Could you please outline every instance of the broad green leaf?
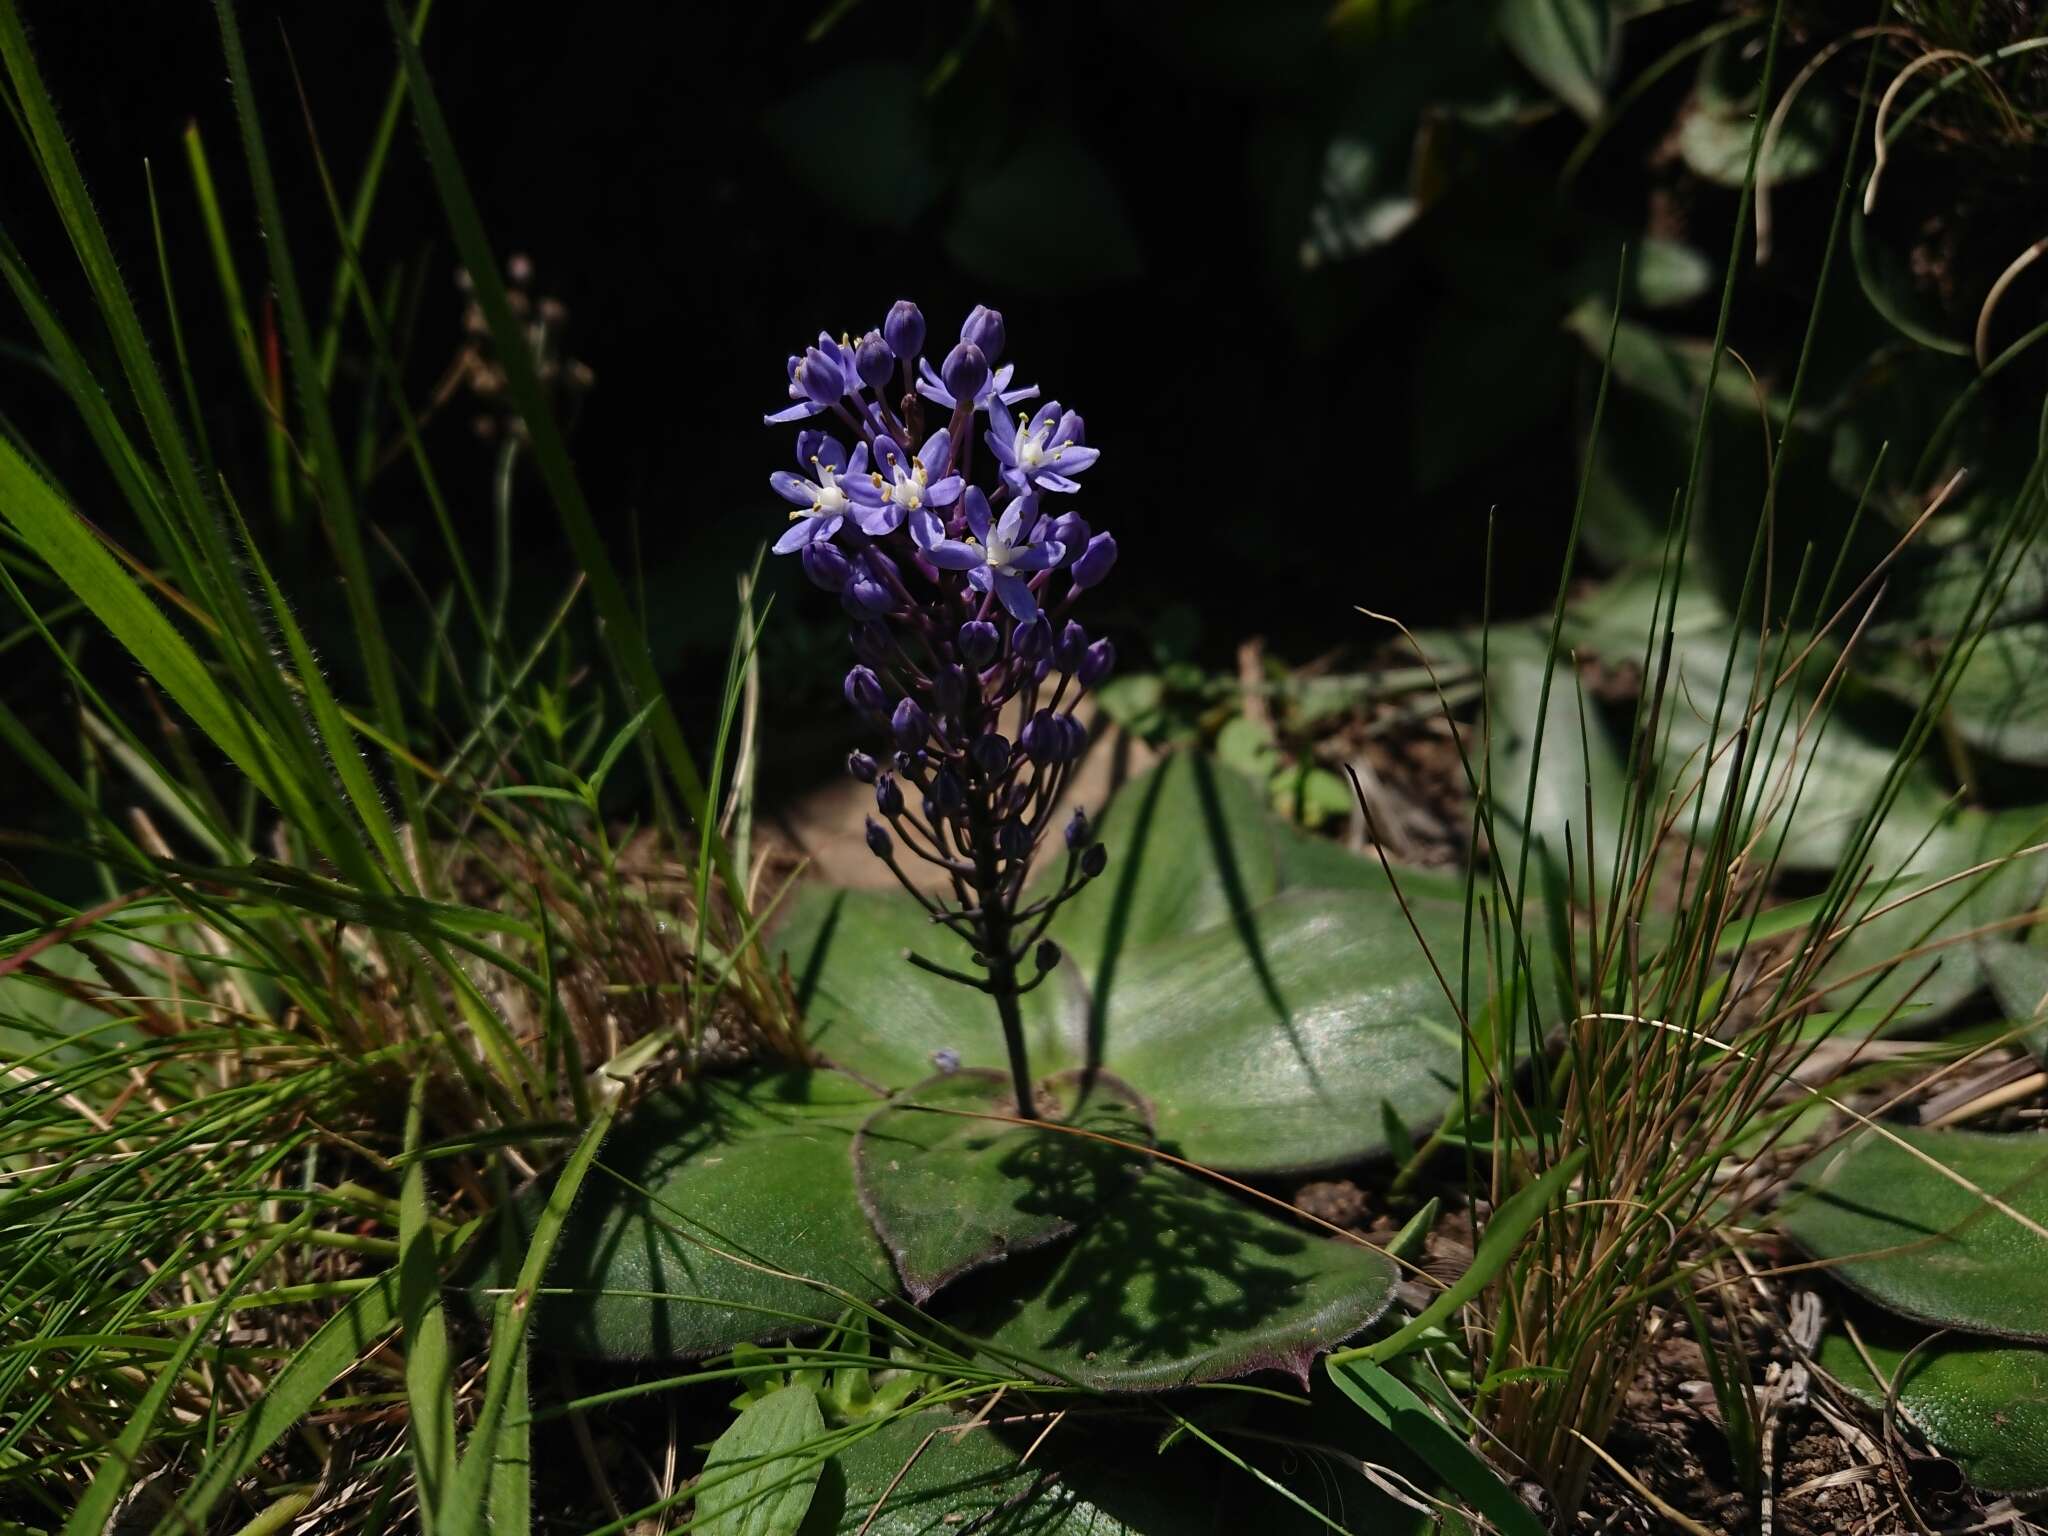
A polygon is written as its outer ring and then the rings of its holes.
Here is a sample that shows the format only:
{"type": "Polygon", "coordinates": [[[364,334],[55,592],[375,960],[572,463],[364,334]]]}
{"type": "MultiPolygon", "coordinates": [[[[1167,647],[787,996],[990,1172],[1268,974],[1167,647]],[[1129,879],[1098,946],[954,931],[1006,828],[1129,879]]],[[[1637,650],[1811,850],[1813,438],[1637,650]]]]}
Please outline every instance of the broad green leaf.
{"type": "MultiPolygon", "coordinates": [[[[853,1149],[861,1198],[913,1301],[921,1304],[936,1290],[963,1273],[1065,1237],[1143,1174],[1149,1161],[1143,1153],[1058,1129],[1023,1127],[977,1116],[1017,1114],[1007,1074],[972,1069],[932,1079],[877,1112],[862,1129],[853,1149]]],[[[1059,1123],[1145,1146],[1152,1138],[1144,1107],[1129,1088],[1104,1073],[1087,1080],[1069,1073],[1044,1087],[1060,1103],[1059,1123]]]]}
{"type": "Polygon", "coordinates": [[[1336,1456],[1233,1440],[1273,1468],[1272,1474],[1307,1510],[1188,1437],[1161,1451],[1156,1420],[1116,1420],[1095,1412],[1072,1414],[1032,1449],[1045,1425],[1039,1421],[979,1424],[941,1409],[924,1409],[872,1429],[833,1456],[799,1536],[930,1536],[969,1531],[1008,1536],[1213,1536],[1256,1530],[1263,1536],[1327,1536],[1332,1528],[1404,1536],[1424,1528],[1411,1514],[1385,1499],[1336,1456]]]}
{"type": "MultiPolygon", "coordinates": [[[[874,1095],[847,1079],[828,1072],[780,1072],[714,1080],[649,1099],[626,1116],[601,1151],[585,1196],[569,1216],[543,1284],[548,1291],[535,1308],[535,1340],[555,1350],[613,1358],[673,1358],[717,1353],[740,1343],[784,1337],[834,1320],[848,1305],[826,1285],[869,1299],[891,1292],[888,1257],[874,1236],[856,1198],[851,1158],[852,1138],[876,1105],[874,1095]]],[[[530,1221],[537,1191],[514,1206],[514,1220],[530,1221]]]]}
{"type": "Polygon", "coordinates": [[[1605,87],[1613,54],[1614,24],[1607,0],[1502,0],[1496,21],[1505,43],[1516,59],[1578,115],[1590,121],[1599,117],[1605,105],[1605,87]]]}
{"type": "Polygon", "coordinates": [[[2004,938],[1982,941],[1978,953],[1997,1004],[2009,1020],[2034,1025],[2022,1038],[2038,1059],[2048,1060],[2048,950],[2035,943],[2023,943],[2004,938]]]}
{"type": "MultiPolygon", "coordinates": [[[[1039,1073],[1099,1066],[1114,1072],[1153,1105],[1161,1145],[1204,1164],[1265,1172],[1330,1166],[1384,1151],[1385,1108],[1412,1130],[1436,1124],[1456,1098],[1461,1048],[1456,1020],[1387,876],[1378,865],[1278,822],[1246,781],[1193,755],[1178,755],[1126,787],[1100,821],[1110,868],[1061,912],[1051,932],[1066,952],[1060,971],[1023,1001],[1032,1064],[1039,1073]]],[[[940,1052],[955,1052],[968,1067],[1002,1068],[1006,1059],[992,1004],[978,993],[904,964],[904,948],[960,969],[972,965],[966,944],[932,923],[902,894],[812,890],[799,895],[780,934],[814,1043],[834,1064],[894,1089],[928,1078],[940,1052]]],[[[1438,874],[1402,874],[1399,889],[1446,974],[1455,974],[1463,935],[1461,884],[1438,874]]]]}
{"type": "Polygon", "coordinates": [[[794,1536],[809,1510],[824,1463],[811,1444],[824,1436],[824,1421],[816,1394],[809,1387],[789,1385],[751,1404],[711,1447],[699,1484],[693,1527],[702,1536],[794,1536]]]}
{"type": "MultiPolygon", "coordinates": [[[[1741,187],[1746,177],[1752,141],[1752,120],[1747,116],[1725,116],[1697,105],[1682,119],[1676,143],[1687,167],[1702,178],[1725,187],[1741,187]]],[[[1824,93],[1805,91],[1791,105],[1766,158],[1759,158],[1758,174],[1776,185],[1810,176],[1827,164],[1835,132],[1834,112],[1824,93]]]]}
{"type": "Polygon", "coordinates": [[[1847,978],[1883,965],[1916,948],[1927,952],[1902,960],[1865,995],[1872,978],[1846,982],[1825,995],[1829,1008],[1884,1009],[1899,1001],[1907,1004],[1896,1024],[1924,1025],[1942,1017],[1985,985],[1984,946],[1970,939],[1977,930],[2033,909],[2048,889],[2048,856],[2008,857],[2048,836],[2048,807],[2023,807],[1990,812],[1967,807],[1946,813],[1932,800],[1904,797],[1879,830],[1870,860],[1876,879],[1888,882],[1882,895],[1862,898],[1844,922],[1866,910],[1883,914],[1858,922],[1824,972],[1824,979],[1847,978]],[[1994,867],[1934,889],[1941,880],[2002,860],[1994,867]]]}
{"type": "Polygon", "coordinates": [[[1365,1360],[1328,1363],[1326,1371],[1339,1388],[1373,1420],[1419,1455],[1464,1501],[1507,1536],[1543,1536],[1544,1526],[1490,1465],[1459,1435],[1452,1432],[1420,1397],[1382,1367],[1365,1360]]]}
{"type": "Polygon", "coordinates": [[[1003,1285],[970,1306],[961,1325],[984,1340],[992,1355],[1036,1375],[1111,1391],[1154,1391],[1270,1370],[1289,1371],[1306,1382],[1312,1360],[1374,1322],[1391,1303],[1396,1276],[1393,1264],[1375,1249],[1314,1234],[1276,1219],[1204,1179],[1161,1165],[1099,1210],[1074,1243],[1054,1253],[1019,1259],[1003,1275],[1003,1285]]]}
{"type": "Polygon", "coordinates": [[[1907,1356],[1915,1338],[1906,1330],[1894,1329],[1879,1337],[1866,1330],[1862,1340],[1883,1379],[1873,1377],[1854,1341],[1836,1330],[1823,1337],[1817,1360],[1823,1369],[1873,1407],[1883,1408],[1895,1381],[1897,1409],[1939,1450],[1955,1459],[1975,1488],[1992,1494],[2028,1494],[2048,1490],[2048,1350],[1993,1343],[1948,1335],[1907,1356]]]}
{"type": "MultiPolygon", "coordinates": [[[[1944,717],[1964,742],[1979,752],[2010,762],[2038,766],[2048,762],[2048,622],[2026,622],[1988,630],[1975,644],[1957,678],[1944,717]]],[[[1900,653],[1889,659],[1878,675],[1882,683],[1914,704],[1924,695],[1941,654],[1938,649],[1923,656],[1900,653]]]]}
{"type": "Polygon", "coordinates": [[[2019,1339],[2048,1341],[2048,1240],[2039,1229],[2048,1227],[2048,1137],[2029,1134],[2000,1135],[1893,1127],[1904,1148],[1868,1130],[1813,1159],[1796,1177],[1779,1222],[1792,1238],[1818,1258],[1833,1261],[1832,1274],[1891,1310],[1923,1322],[2019,1339]]]}

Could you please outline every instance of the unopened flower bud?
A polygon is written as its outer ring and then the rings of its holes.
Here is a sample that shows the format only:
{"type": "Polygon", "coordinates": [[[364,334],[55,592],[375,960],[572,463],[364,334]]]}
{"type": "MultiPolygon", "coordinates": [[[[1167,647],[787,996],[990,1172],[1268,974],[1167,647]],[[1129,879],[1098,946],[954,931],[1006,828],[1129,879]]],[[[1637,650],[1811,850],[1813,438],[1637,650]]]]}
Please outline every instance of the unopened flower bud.
{"type": "Polygon", "coordinates": [[[893,849],[892,839],[886,829],[872,817],[867,817],[865,824],[865,836],[867,845],[871,852],[877,856],[886,859],[891,856],[893,849]]]}
{"type": "Polygon", "coordinates": [[[966,673],[957,664],[947,664],[937,669],[932,678],[932,695],[934,703],[943,714],[955,715],[963,708],[969,691],[966,673]]]}
{"type": "Polygon", "coordinates": [[[1028,719],[1020,732],[1019,745],[1033,762],[1045,764],[1057,761],[1064,741],[1051,711],[1039,710],[1028,719]]]}
{"type": "Polygon", "coordinates": [[[1000,635],[994,624],[981,620],[972,620],[962,625],[958,634],[957,645],[959,653],[965,663],[978,669],[985,667],[995,658],[1000,646],[1000,635]]]}
{"type": "Polygon", "coordinates": [[[848,755],[847,768],[850,775],[864,784],[872,784],[876,781],[879,771],[879,765],[873,757],[864,751],[855,750],[848,755]]]}
{"type": "Polygon", "coordinates": [[[1029,830],[1021,819],[1013,818],[1004,822],[998,830],[997,843],[999,853],[1007,860],[1020,861],[1028,857],[1031,850],[1032,839],[1029,830]]]}
{"type": "Polygon", "coordinates": [[[869,332],[857,346],[855,354],[856,371],[863,383],[879,395],[885,391],[896,368],[896,360],[891,350],[878,332],[869,332]]]}
{"type": "Polygon", "coordinates": [[[1034,959],[1037,970],[1041,972],[1051,971],[1059,965],[1061,958],[1060,947],[1049,938],[1040,942],[1036,949],[1034,959]]]}
{"type": "Polygon", "coordinates": [[[872,669],[864,665],[858,665],[848,671],[844,682],[843,691],[848,703],[854,708],[864,713],[879,713],[886,705],[886,696],[879,679],[872,669]]]}
{"type": "Polygon", "coordinates": [[[845,380],[838,360],[814,345],[806,350],[796,369],[795,381],[814,404],[827,407],[842,398],[846,392],[845,380]]]}
{"type": "Polygon", "coordinates": [[[994,778],[1008,768],[1010,757],[1010,743],[1002,735],[991,732],[979,736],[968,748],[970,761],[985,777],[994,778]]]}
{"type": "Polygon", "coordinates": [[[960,808],[966,798],[957,775],[949,768],[942,767],[933,775],[930,794],[927,798],[926,807],[928,815],[935,811],[941,814],[947,814],[960,808]]]}
{"type": "Polygon", "coordinates": [[[1068,712],[1055,718],[1062,737],[1063,761],[1071,761],[1079,758],[1085,750],[1089,739],[1087,727],[1075,714],[1068,712]]]}
{"type": "Polygon", "coordinates": [[[989,364],[981,349],[972,342],[961,341],[948,354],[940,371],[944,385],[958,403],[971,405],[989,378],[989,364]]]}
{"type": "Polygon", "coordinates": [[[904,813],[905,801],[901,787],[893,774],[883,773],[875,780],[875,793],[877,806],[884,816],[894,819],[904,813]]]}
{"type": "Polygon", "coordinates": [[[990,365],[998,362],[1006,346],[1006,330],[1001,312],[977,304],[961,327],[961,340],[976,346],[990,365]]]}
{"type": "Polygon", "coordinates": [[[1085,809],[1077,806],[1064,829],[1063,836],[1068,850],[1077,850],[1082,848],[1088,843],[1091,832],[1091,827],[1085,809]]]}
{"type": "Polygon", "coordinates": [[[896,602],[895,592],[881,578],[872,564],[875,552],[869,551],[852,561],[848,579],[841,596],[843,605],[856,617],[877,618],[891,610],[896,602]]]}
{"type": "Polygon", "coordinates": [[[1085,630],[1079,622],[1069,619],[1061,630],[1054,654],[1059,669],[1064,672],[1074,672],[1078,669],[1089,643],[1085,630]]]}
{"type": "Polygon", "coordinates": [[[1073,562],[1070,573],[1075,589],[1084,589],[1098,584],[1106,577],[1116,560],[1117,550],[1114,536],[1106,532],[1092,536],[1081,554],[1073,562]]]}
{"type": "Polygon", "coordinates": [[[816,585],[824,590],[837,593],[844,589],[851,575],[851,565],[845,555],[827,539],[815,539],[802,548],[800,560],[806,576],[816,585]]]}
{"type": "Polygon", "coordinates": [[[1019,624],[1014,627],[1011,639],[1013,652],[1021,658],[1034,659],[1048,656],[1053,646],[1053,633],[1044,613],[1040,612],[1027,624],[1019,624]]]}
{"type": "Polygon", "coordinates": [[[1078,557],[1089,541],[1091,534],[1090,526],[1079,514],[1069,511],[1051,519],[1050,524],[1041,530],[1038,537],[1040,542],[1048,540],[1059,543],[1063,548],[1069,561],[1078,557]]]}
{"type": "Polygon", "coordinates": [[[906,777],[915,777],[921,770],[926,760],[926,754],[922,751],[899,751],[892,753],[892,760],[898,773],[906,777]]]}
{"type": "Polygon", "coordinates": [[[909,300],[898,300],[890,309],[882,327],[882,333],[887,345],[896,358],[905,361],[913,361],[922,349],[925,337],[925,321],[918,307],[909,300]]]}
{"type": "Polygon", "coordinates": [[[1086,878],[1092,879],[1101,875],[1106,867],[1108,855],[1106,846],[1099,842],[1089,846],[1082,856],[1081,863],[1081,871],[1086,878]]]}
{"type": "Polygon", "coordinates": [[[1077,678],[1083,688],[1093,688],[1109,676],[1115,665],[1115,649],[1109,640],[1103,639],[1095,642],[1088,647],[1077,670],[1077,678]]]}
{"type": "Polygon", "coordinates": [[[930,721],[922,707],[913,699],[906,697],[897,704],[890,721],[891,731],[899,746],[906,751],[913,751],[923,745],[930,733],[930,721]]]}

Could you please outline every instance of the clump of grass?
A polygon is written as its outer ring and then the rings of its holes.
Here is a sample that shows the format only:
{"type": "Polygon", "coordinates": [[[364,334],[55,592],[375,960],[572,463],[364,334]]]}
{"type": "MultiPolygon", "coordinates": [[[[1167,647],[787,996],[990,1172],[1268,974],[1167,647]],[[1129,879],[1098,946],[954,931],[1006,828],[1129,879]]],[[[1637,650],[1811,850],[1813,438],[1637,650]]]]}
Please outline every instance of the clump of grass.
{"type": "MultiPolygon", "coordinates": [[[[1781,857],[1794,827],[1835,814],[1814,774],[1866,626],[1881,606],[1890,567],[1955,487],[1944,486],[1875,570],[1849,571],[1854,523],[1834,556],[1808,547],[1788,587],[1774,567],[1774,498],[1823,306],[1817,302],[1771,452],[1766,500],[1725,644],[1701,645],[1677,620],[1701,489],[1699,460],[1714,388],[1709,376],[1689,470],[1680,481],[1638,665],[1643,682],[1624,752],[1614,755],[1564,648],[1565,585],[1549,630],[1525,778],[1498,775],[1494,749],[1467,763],[1478,837],[1494,855],[1472,890],[1463,972],[1446,956],[1446,991],[1465,1028],[1472,1118],[1433,1137],[1397,1182],[1406,1186],[1445,1145],[1484,1146],[1488,1160],[1468,1151],[1468,1185],[1480,1207],[1501,1211],[1567,1172],[1571,1180],[1460,1317],[1471,1425],[1506,1470],[1539,1484],[1564,1514],[1580,1509],[1629,1391],[1676,1322],[1702,1345],[1738,1474],[1754,1504],[1763,1495],[1771,1421],[1746,1352],[1753,1332],[1733,1288],[1755,1285],[1750,1217],[1779,1187],[1782,1156],[1812,1146],[1815,1105],[1831,1107],[1901,1068],[1901,1059],[1865,1060],[1864,1046],[1909,1007],[1913,988],[1885,986],[1900,965],[1929,966],[1920,944],[1879,964],[1845,967],[1843,950],[1864,925],[1903,908],[1926,914],[1921,944],[2018,850],[1942,881],[1904,876],[1881,834],[1916,764],[1939,735],[1948,698],[2048,512],[2048,459],[2039,458],[2004,515],[1954,633],[1948,635],[1874,802],[1859,811],[1823,890],[1793,902],[1781,857]],[[1541,819],[1538,803],[1564,807],[1562,823],[1541,819]]],[[[1844,166],[1822,281],[1822,299],[1858,173],[1853,153],[1844,166]]],[[[1737,224],[1714,356],[1718,369],[1744,232],[1737,224]]],[[[1386,1360],[1398,1351],[1367,1344],[1333,1358],[1386,1360]]],[[[1928,1046],[1922,1064],[1959,1049],[1928,1046]]]]}
{"type": "Polygon", "coordinates": [[[439,1288],[455,1254],[514,1182],[569,1149],[565,1202],[618,1108],[648,1087],[734,1054],[804,1055],[788,984],[759,942],[777,897],[751,829],[758,621],[745,583],[714,748],[699,761],[660,689],[626,585],[595,534],[555,411],[572,379],[484,242],[413,40],[427,13],[396,17],[401,69],[348,209],[320,161],[334,255],[324,324],[316,325],[269,161],[258,90],[230,4],[216,8],[268,265],[254,278],[219,214],[218,170],[195,129],[185,143],[192,195],[258,427],[255,463],[216,457],[231,436],[196,386],[188,350],[208,343],[161,232],[156,284],[120,272],[11,0],[0,4],[0,43],[22,145],[82,266],[119,370],[103,377],[12,244],[0,239],[0,270],[122,499],[89,521],[23,441],[0,437],[0,510],[10,542],[0,584],[21,621],[8,646],[40,646],[77,700],[81,754],[69,762],[27,721],[0,707],[4,750],[69,816],[69,837],[8,842],[92,871],[106,898],[79,908],[4,876],[0,899],[17,930],[0,939],[0,1057],[8,1131],[0,1147],[0,1508],[39,1527],[199,1529],[228,1501],[276,1522],[334,1497],[353,1465],[366,1529],[394,1528],[403,1495],[431,1530],[526,1528],[524,1314],[500,1301],[481,1389],[463,1380],[439,1288]],[[375,284],[363,266],[388,148],[409,105],[446,202],[474,302],[473,344],[509,406],[492,496],[500,531],[494,568],[477,570],[453,528],[396,323],[401,279],[375,284]],[[431,621],[422,655],[394,651],[375,593],[414,576],[377,534],[373,491],[403,473],[434,514],[450,583],[419,598],[431,621]],[[512,527],[536,480],[583,567],[538,628],[521,628],[508,611],[512,527]],[[342,696],[279,575],[317,545],[331,551],[348,600],[365,700],[342,696]],[[69,643],[81,611],[140,667],[151,710],[138,725],[69,643]],[[603,806],[607,776],[637,752],[658,789],[654,825],[620,829],[603,806]],[[570,630],[593,620],[612,650],[612,671],[562,669],[570,630]],[[373,390],[339,383],[348,348],[361,348],[373,390]],[[274,329],[254,327],[245,295],[267,289],[274,329]]]}

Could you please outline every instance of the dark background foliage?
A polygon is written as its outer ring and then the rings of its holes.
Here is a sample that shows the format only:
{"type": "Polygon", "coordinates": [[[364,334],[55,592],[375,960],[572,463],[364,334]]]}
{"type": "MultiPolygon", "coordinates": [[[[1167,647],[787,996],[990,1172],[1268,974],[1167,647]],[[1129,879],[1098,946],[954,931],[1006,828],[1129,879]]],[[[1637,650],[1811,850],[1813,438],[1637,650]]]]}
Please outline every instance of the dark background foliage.
{"type": "MultiPolygon", "coordinates": [[[[596,5],[538,13],[472,0],[439,0],[426,46],[488,224],[570,308],[572,349],[597,375],[574,446],[613,545],[641,575],[660,661],[700,705],[717,690],[736,573],[780,523],[764,479],[789,451],[789,433],[759,424],[781,398],[783,355],[821,328],[863,330],[898,296],[916,296],[940,337],[978,300],[1002,307],[1022,372],[1085,413],[1103,461],[1087,482],[1086,515],[1118,531],[1124,561],[1094,611],[1132,656],[1157,639],[1222,665],[1246,633],[1297,659],[1368,638],[1358,603],[1431,625],[1478,617],[1491,518],[1496,610],[1522,612],[1548,602],[1571,509],[1596,359],[1563,322],[1578,304],[1611,293],[1625,243],[1651,237],[1698,269],[1663,297],[1660,325],[1709,333],[1735,200],[1659,142],[1698,85],[1677,69],[1565,184],[1560,175],[1587,128],[1500,38],[1492,5],[1199,0],[1167,10],[1141,0],[596,5]]],[[[147,314],[159,315],[141,161],[152,160],[195,365],[253,485],[260,482],[260,429],[224,334],[178,144],[188,118],[205,130],[254,294],[260,260],[210,8],[190,0],[140,7],[79,0],[30,8],[40,55],[147,314]]],[[[295,61],[326,156],[347,189],[388,83],[393,51],[377,4],[248,3],[242,11],[286,193],[294,252],[318,274],[333,246],[292,81],[295,61]]],[[[834,696],[843,629],[833,602],[772,561],[770,781],[800,783],[844,744],[834,696]]],[[[452,256],[406,126],[367,257],[418,287],[411,359],[424,395],[460,341],[452,256]]],[[[1778,198],[1778,260],[1744,292],[1735,340],[1767,375],[1804,322],[1833,188],[1778,198]]],[[[91,513],[91,453],[67,410],[11,362],[10,413],[91,513]]],[[[433,426],[465,532],[487,549],[490,452],[457,400],[433,426]]],[[[370,511],[431,589],[441,578],[421,499],[403,463],[380,477],[370,511]]],[[[536,488],[519,514],[519,602],[537,618],[562,591],[565,553],[536,488]]],[[[1610,73],[1618,82],[1715,17],[1689,4],[1630,19],[1610,73]]],[[[8,219],[74,323],[85,310],[46,219],[8,219]]],[[[314,549],[298,551],[298,592],[329,631],[345,620],[314,549]]],[[[394,575],[385,611],[425,633],[425,617],[394,575]]],[[[9,205],[38,201],[12,152],[9,205]]],[[[1826,104],[1840,109],[1858,71],[1846,68],[1826,104]]]]}

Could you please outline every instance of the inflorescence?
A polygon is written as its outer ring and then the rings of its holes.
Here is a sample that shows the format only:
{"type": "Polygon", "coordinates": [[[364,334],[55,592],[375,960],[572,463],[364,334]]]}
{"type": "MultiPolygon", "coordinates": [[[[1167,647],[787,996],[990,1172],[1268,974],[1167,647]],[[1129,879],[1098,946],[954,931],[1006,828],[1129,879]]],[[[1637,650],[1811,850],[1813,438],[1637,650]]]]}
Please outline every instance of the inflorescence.
{"type": "Polygon", "coordinates": [[[910,953],[912,963],[992,995],[1004,1028],[1020,1114],[1035,1114],[1017,1000],[1052,972],[1060,953],[1045,936],[1057,907],[1103,870],[1107,855],[1080,809],[1061,828],[1067,866],[1056,887],[1025,902],[1026,877],[1087,734],[1073,707],[1113,669],[1114,649],[1068,616],[1082,592],[1104,580],[1116,558],[1116,541],[1059,504],[1096,460],[1080,415],[1050,400],[1031,413],[1012,409],[1039,396],[1036,385],[1016,386],[1000,313],[976,306],[937,370],[924,356],[925,318],[907,299],[860,339],[825,335],[788,363],[789,407],[766,416],[767,423],[807,422],[797,436],[797,470],[771,474],[770,486],[796,509],[774,551],[798,554],[810,581],[837,594],[854,623],[845,698],[886,743],[884,756],[853,752],[848,771],[874,788],[878,816],[867,819],[867,844],[934,919],[970,942],[979,976],[910,953]],[[952,887],[951,903],[920,890],[900,861],[904,852],[940,869],[952,887]],[[989,482],[974,484],[977,416],[989,482]],[[830,426],[834,420],[851,435],[851,452],[830,426]]]}

